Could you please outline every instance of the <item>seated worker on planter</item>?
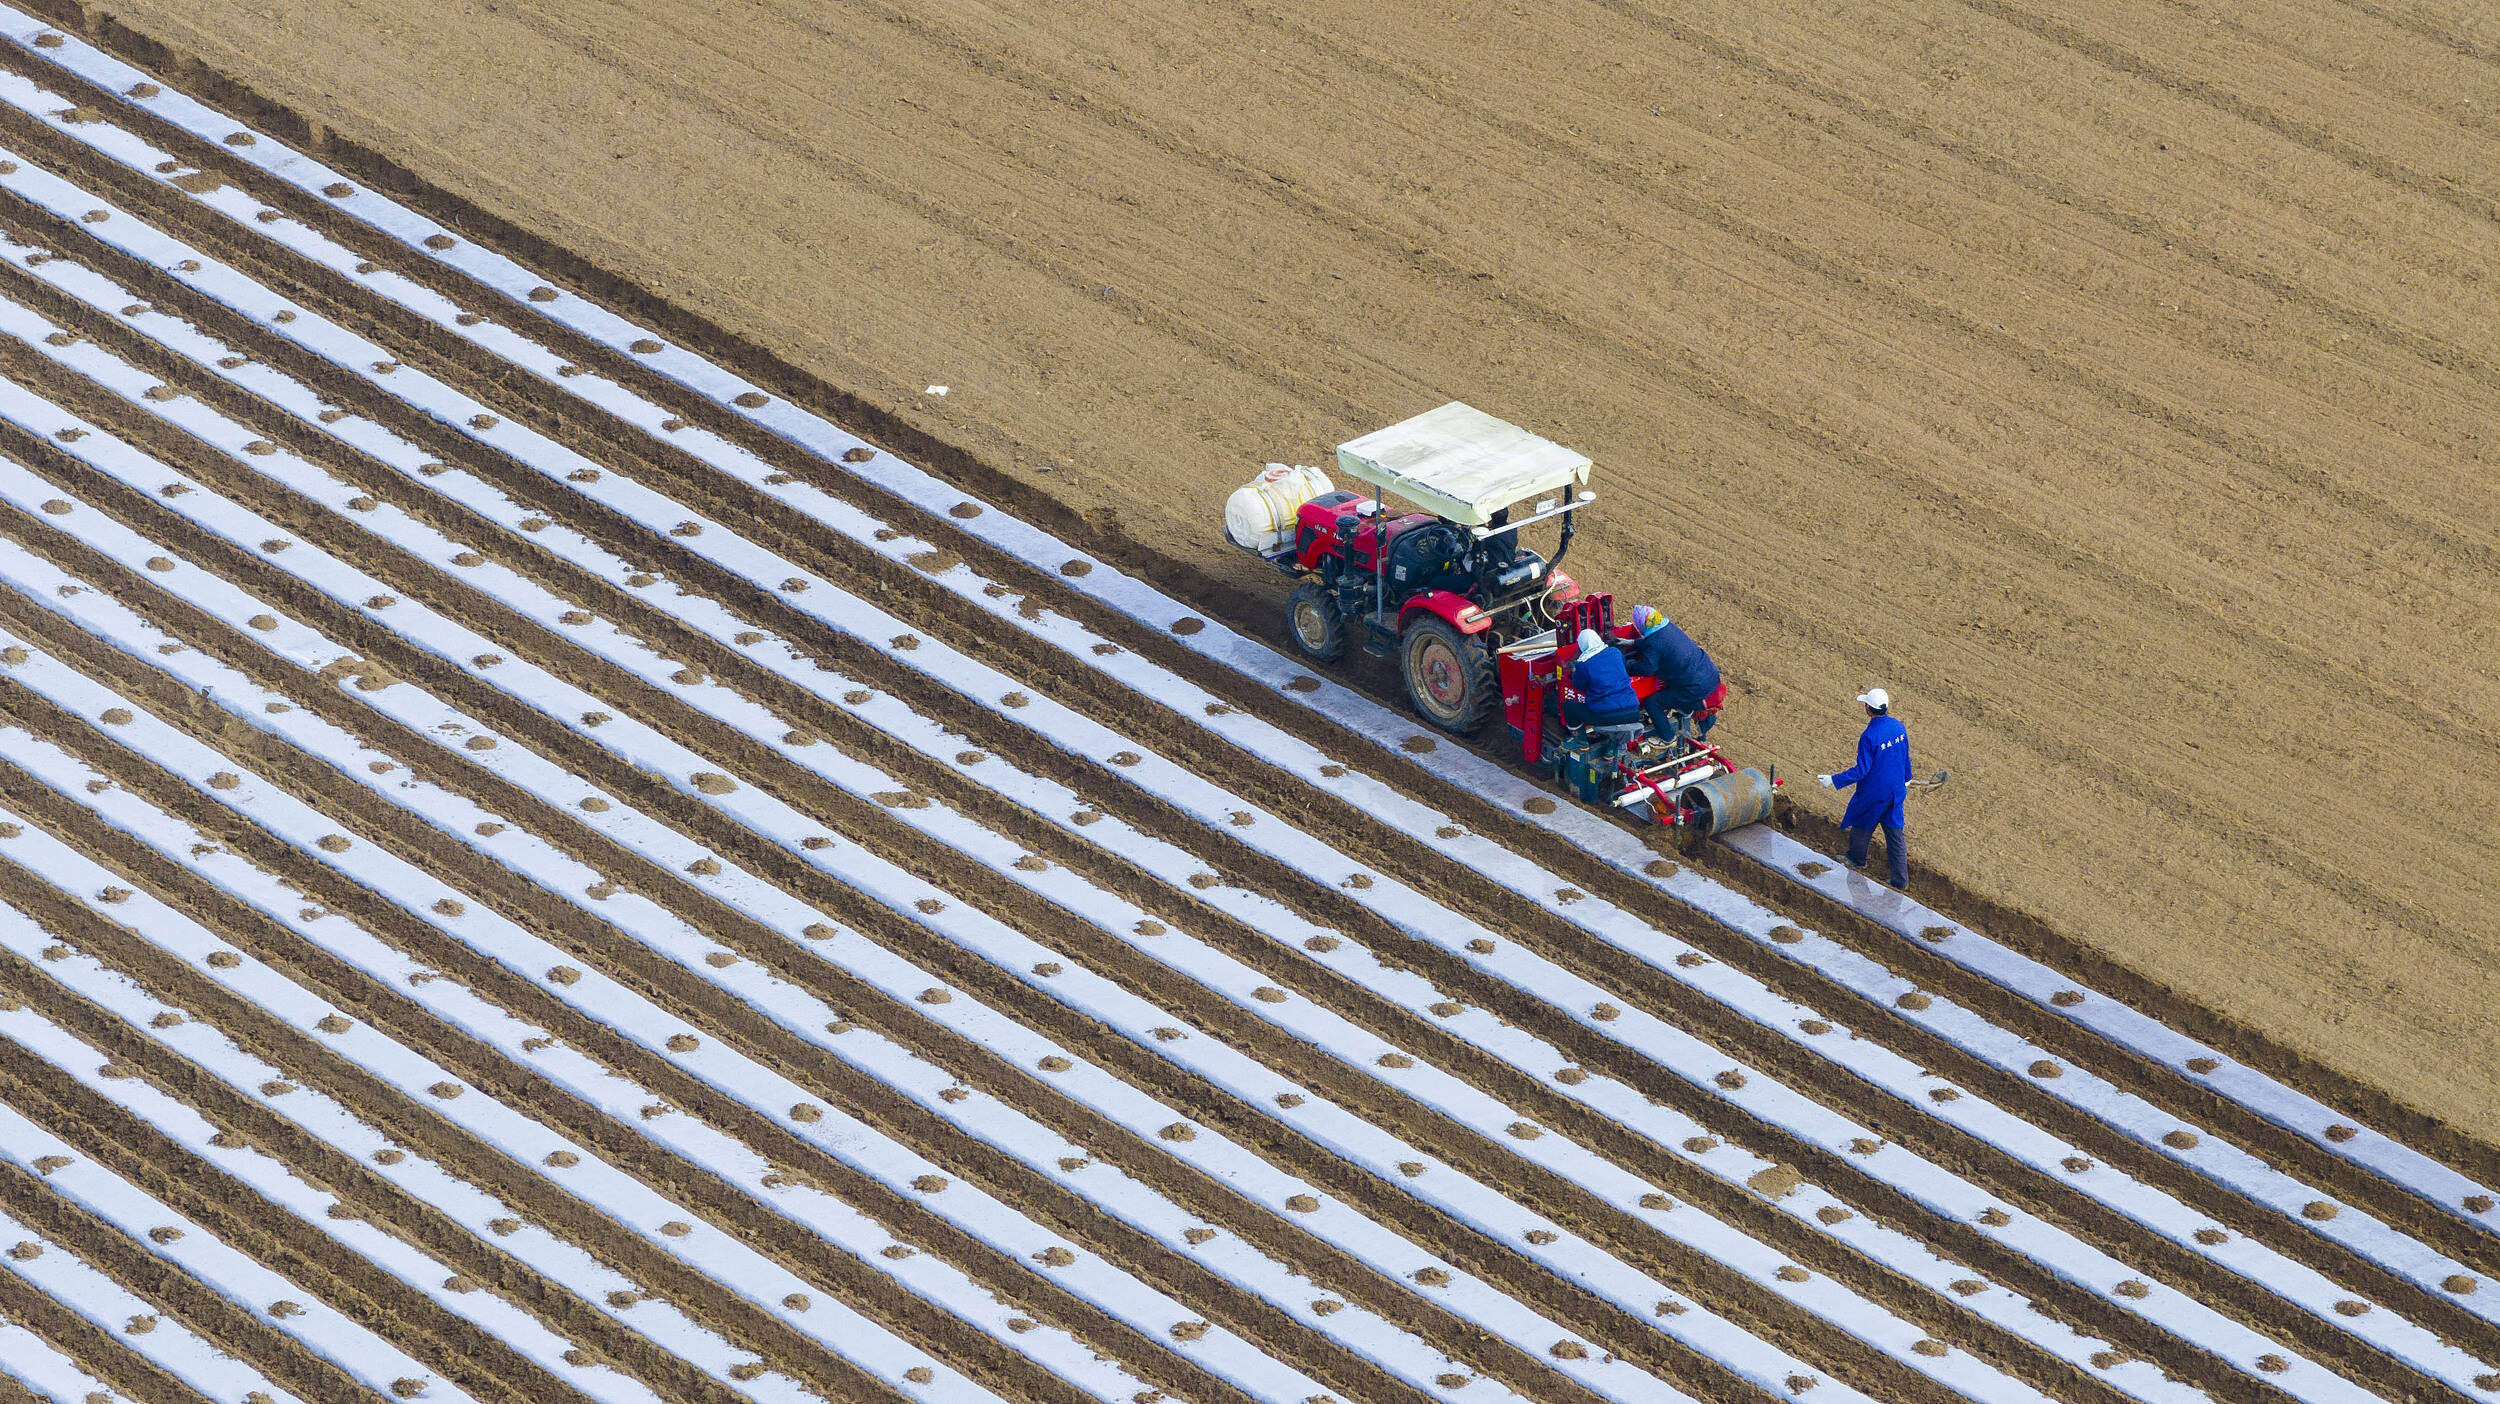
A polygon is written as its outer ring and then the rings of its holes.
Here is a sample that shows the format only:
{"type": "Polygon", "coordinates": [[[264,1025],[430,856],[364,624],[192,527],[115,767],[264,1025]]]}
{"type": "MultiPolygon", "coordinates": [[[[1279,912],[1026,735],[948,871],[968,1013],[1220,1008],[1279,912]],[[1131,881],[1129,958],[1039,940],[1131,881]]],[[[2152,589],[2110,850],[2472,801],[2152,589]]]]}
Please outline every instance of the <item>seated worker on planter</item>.
{"type": "Polygon", "coordinates": [[[1633,675],[1655,677],[1657,688],[1641,703],[1652,727],[1661,738],[1672,738],[1689,718],[1695,739],[1708,735],[1725,700],[1725,686],[1719,670],[1706,652],[1656,607],[1642,604],[1632,611],[1633,639],[1625,645],[1628,671],[1633,675]]]}
{"type": "Polygon", "coordinates": [[[1627,746],[1637,741],[1644,728],[1642,706],[1631,684],[1624,655],[1604,641],[1594,630],[1584,629],[1578,635],[1572,682],[1585,700],[1563,702],[1563,718],[1567,726],[1589,728],[1613,734],[1617,743],[1627,746]]]}

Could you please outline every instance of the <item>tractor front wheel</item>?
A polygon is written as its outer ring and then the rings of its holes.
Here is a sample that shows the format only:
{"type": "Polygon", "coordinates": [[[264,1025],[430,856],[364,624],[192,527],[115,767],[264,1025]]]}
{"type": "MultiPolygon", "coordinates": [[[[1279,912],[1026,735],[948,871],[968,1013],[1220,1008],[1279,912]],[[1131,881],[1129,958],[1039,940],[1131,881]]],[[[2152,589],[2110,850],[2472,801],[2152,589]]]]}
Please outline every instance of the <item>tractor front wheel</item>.
{"type": "Polygon", "coordinates": [[[1472,733],[1492,714],[1501,691],[1493,656],[1480,637],[1464,634],[1448,621],[1432,615],[1418,620],[1402,637],[1401,667],[1415,711],[1434,726],[1458,734],[1472,733]]]}
{"type": "Polygon", "coordinates": [[[1344,654],[1346,643],[1343,615],[1331,591],[1319,583],[1306,581],[1293,588],[1287,603],[1289,631],[1299,651],[1315,662],[1335,662],[1344,654]]]}

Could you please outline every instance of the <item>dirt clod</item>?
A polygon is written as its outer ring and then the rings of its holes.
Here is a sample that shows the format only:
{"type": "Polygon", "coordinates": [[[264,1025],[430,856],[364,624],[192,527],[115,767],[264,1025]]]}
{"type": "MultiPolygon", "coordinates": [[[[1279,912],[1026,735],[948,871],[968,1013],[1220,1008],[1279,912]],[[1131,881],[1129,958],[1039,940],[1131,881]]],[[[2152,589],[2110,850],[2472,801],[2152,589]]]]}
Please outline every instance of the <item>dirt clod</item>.
{"type": "Polygon", "coordinates": [[[1804,1181],[1803,1175],[1794,1167],[1784,1164],[1773,1164],[1749,1177],[1746,1183],[1754,1192],[1770,1199],[1782,1198],[1795,1191],[1804,1181]]]}

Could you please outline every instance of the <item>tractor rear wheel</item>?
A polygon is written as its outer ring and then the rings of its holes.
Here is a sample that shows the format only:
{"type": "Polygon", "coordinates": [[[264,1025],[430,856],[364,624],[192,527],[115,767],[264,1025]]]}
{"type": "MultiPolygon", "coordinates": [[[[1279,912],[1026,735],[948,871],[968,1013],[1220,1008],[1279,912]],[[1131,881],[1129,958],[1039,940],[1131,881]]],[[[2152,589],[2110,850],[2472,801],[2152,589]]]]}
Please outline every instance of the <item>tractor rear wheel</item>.
{"type": "Polygon", "coordinates": [[[1491,714],[1500,696],[1500,684],[1491,651],[1478,637],[1465,634],[1443,618],[1432,616],[1420,619],[1405,633],[1401,647],[1401,663],[1411,700],[1418,714],[1438,728],[1458,734],[1473,733],[1491,714]]]}
{"type": "Polygon", "coordinates": [[[1319,583],[1306,581],[1293,588],[1287,603],[1289,633],[1300,652],[1316,662],[1335,662],[1344,655],[1346,643],[1343,615],[1331,591],[1319,583]]]}

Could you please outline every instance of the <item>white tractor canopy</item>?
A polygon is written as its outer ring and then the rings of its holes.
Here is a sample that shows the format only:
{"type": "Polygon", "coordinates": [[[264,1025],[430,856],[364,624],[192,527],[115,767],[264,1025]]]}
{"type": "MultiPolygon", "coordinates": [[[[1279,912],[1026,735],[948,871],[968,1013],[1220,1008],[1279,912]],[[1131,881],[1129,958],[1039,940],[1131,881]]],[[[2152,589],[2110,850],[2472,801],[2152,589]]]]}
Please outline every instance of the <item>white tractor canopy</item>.
{"type": "Polygon", "coordinates": [[[1338,462],[1345,475],[1387,491],[1460,525],[1484,527],[1496,510],[1560,492],[1568,493],[1564,506],[1579,500],[1578,488],[1588,483],[1591,461],[1585,456],[1455,400],[1440,407],[1338,446],[1338,462]]]}

